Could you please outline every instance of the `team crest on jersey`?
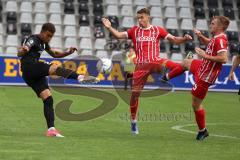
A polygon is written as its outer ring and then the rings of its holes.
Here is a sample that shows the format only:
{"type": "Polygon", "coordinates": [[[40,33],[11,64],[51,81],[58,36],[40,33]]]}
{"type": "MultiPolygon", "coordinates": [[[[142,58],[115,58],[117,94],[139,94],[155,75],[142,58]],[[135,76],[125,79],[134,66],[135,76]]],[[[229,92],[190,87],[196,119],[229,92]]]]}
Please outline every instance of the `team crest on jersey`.
{"type": "Polygon", "coordinates": [[[32,40],[29,40],[26,44],[30,46],[35,42],[31,39],[32,40]]]}
{"type": "Polygon", "coordinates": [[[141,37],[137,37],[137,41],[151,41],[156,42],[156,38],[154,37],[143,36],[141,37]]]}

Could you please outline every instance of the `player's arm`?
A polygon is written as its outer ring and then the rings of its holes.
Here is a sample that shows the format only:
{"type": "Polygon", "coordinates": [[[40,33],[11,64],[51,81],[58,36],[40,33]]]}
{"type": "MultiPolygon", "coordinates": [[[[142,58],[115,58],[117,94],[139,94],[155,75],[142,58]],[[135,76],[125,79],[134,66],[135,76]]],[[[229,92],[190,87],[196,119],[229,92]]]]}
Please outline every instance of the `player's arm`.
{"type": "Polygon", "coordinates": [[[22,57],[26,54],[28,54],[26,53],[30,50],[29,49],[28,47],[24,45],[25,46],[20,46],[18,49],[17,55],[18,57],[22,57]]]}
{"type": "Polygon", "coordinates": [[[54,58],[60,58],[65,57],[69,55],[70,55],[76,51],[77,51],[77,48],[73,47],[68,48],[66,51],[61,51],[52,49],[46,50],[48,54],[49,54],[54,58]]]}
{"type": "Polygon", "coordinates": [[[33,47],[35,44],[35,40],[34,39],[30,37],[31,38],[25,38],[23,42],[22,47],[21,45],[18,49],[17,55],[18,57],[22,57],[28,53],[32,46],[33,47]]]}
{"type": "Polygon", "coordinates": [[[123,39],[127,38],[127,36],[126,32],[120,32],[111,26],[111,22],[106,18],[102,18],[102,22],[104,26],[108,31],[109,29],[109,33],[110,31],[113,35],[115,37],[118,39],[123,39]]]}
{"type": "Polygon", "coordinates": [[[227,51],[225,50],[218,52],[219,53],[215,56],[212,56],[205,53],[206,52],[198,47],[196,47],[195,50],[199,57],[201,57],[201,58],[209,60],[214,62],[223,63],[227,63],[228,59],[227,55],[227,51]]]}
{"type": "Polygon", "coordinates": [[[172,43],[179,44],[185,43],[186,42],[192,40],[192,37],[190,35],[186,34],[182,37],[177,37],[170,34],[168,34],[166,38],[168,40],[172,43]]]}
{"type": "Polygon", "coordinates": [[[202,43],[206,45],[210,42],[210,39],[204,36],[201,32],[202,31],[200,31],[196,29],[193,30],[195,34],[196,34],[200,41],[202,43]]]}
{"type": "Polygon", "coordinates": [[[240,63],[240,55],[238,55],[234,58],[230,72],[228,76],[229,81],[230,80],[234,80],[234,76],[233,73],[236,68],[237,68],[240,63]]]}

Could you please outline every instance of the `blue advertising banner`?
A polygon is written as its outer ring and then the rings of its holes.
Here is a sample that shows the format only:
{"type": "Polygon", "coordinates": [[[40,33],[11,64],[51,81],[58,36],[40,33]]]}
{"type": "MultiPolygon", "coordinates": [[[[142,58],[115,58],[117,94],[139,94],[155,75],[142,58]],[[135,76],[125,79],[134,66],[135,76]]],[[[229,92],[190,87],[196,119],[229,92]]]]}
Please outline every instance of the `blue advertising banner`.
{"type": "MultiPolygon", "coordinates": [[[[100,83],[91,86],[98,87],[124,87],[124,69],[119,61],[113,61],[113,68],[110,74],[105,75],[97,71],[96,66],[97,60],[90,60],[62,59],[42,58],[41,60],[52,63],[55,63],[63,65],[67,68],[77,71],[77,73],[82,74],[87,74],[97,76],[101,80],[100,83]]],[[[0,56],[0,85],[26,85],[21,76],[22,75],[20,67],[20,60],[16,57],[0,56]]],[[[236,69],[235,73],[235,77],[234,81],[228,81],[227,77],[231,67],[231,65],[224,65],[222,70],[215,84],[211,86],[210,91],[218,91],[237,92],[240,86],[240,68],[236,69]]],[[[193,75],[187,71],[185,73],[171,80],[170,82],[174,87],[175,90],[190,90],[194,82],[193,75]]],[[[150,88],[159,87],[161,75],[157,74],[152,74],[154,75],[149,76],[147,83],[146,88],[150,88]]],[[[76,81],[70,80],[57,79],[53,77],[54,78],[49,78],[50,85],[80,85],[76,81]]]]}

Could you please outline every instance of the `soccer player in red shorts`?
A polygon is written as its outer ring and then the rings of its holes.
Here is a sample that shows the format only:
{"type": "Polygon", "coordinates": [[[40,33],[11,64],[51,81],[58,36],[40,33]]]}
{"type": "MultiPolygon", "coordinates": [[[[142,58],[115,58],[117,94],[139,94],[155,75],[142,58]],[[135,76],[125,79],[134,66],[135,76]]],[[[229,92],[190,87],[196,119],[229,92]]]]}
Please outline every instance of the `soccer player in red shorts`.
{"type": "MultiPolygon", "coordinates": [[[[186,35],[183,37],[176,37],[170,34],[163,28],[158,26],[154,26],[150,24],[150,12],[148,8],[144,8],[137,11],[137,19],[139,24],[138,26],[134,26],[126,31],[120,32],[115,29],[111,26],[111,22],[105,18],[102,19],[102,22],[106,29],[108,29],[116,38],[121,39],[125,39],[129,38],[133,42],[137,60],[135,70],[133,73],[132,92],[130,100],[131,122],[131,129],[133,134],[138,134],[137,121],[137,114],[138,104],[140,93],[144,86],[147,80],[148,76],[152,73],[160,73],[162,70],[162,63],[166,60],[159,57],[159,44],[161,38],[169,40],[171,43],[180,44],[193,39],[190,35],[186,35]]],[[[181,71],[183,70],[180,64],[176,63],[172,63],[171,67],[181,67],[181,71]]]]}
{"type": "MultiPolygon", "coordinates": [[[[196,46],[195,50],[198,55],[202,60],[185,59],[182,64],[185,69],[190,71],[194,76],[195,80],[195,84],[192,89],[192,105],[195,112],[195,116],[199,131],[196,138],[198,140],[202,140],[208,136],[209,134],[206,128],[205,121],[205,111],[202,105],[202,102],[206,95],[210,86],[214,83],[220,72],[222,67],[222,64],[227,62],[227,57],[228,42],[227,37],[224,32],[225,32],[230,22],[228,18],[224,16],[215,16],[212,20],[210,26],[210,30],[213,37],[210,39],[204,36],[200,31],[195,29],[194,31],[202,43],[208,46],[207,47],[206,51],[205,51],[197,47],[196,46]]],[[[169,80],[174,77],[168,77],[169,80]]],[[[177,74],[183,73],[182,71],[177,74]]]]}

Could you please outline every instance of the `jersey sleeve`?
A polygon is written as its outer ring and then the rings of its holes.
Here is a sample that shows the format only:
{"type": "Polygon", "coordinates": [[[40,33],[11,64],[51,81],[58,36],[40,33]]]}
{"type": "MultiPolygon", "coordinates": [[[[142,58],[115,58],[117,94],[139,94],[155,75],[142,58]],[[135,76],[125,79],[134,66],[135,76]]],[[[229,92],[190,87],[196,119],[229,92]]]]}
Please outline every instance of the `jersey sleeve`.
{"type": "Polygon", "coordinates": [[[129,39],[133,39],[134,35],[134,32],[136,27],[131,27],[133,28],[128,29],[126,33],[127,33],[128,40],[129,39]]]}
{"type": "Polygon", "coordinates": [[[227,51],[228,49],[228,43],[225,39],[221,38],[217,38],[215,42],[215,48],[217,53],[224,52],[222,51],[227,51]]]}
{"type": "Polygon", "coordinates": [[[28,37],[30,38],[26,38],[23,42],[23,45],[28,47],[29,49],[36,45],[37,41],[37,40],[32,37],[28,37]]]}
{"type": "Polygon", "coordinates": [[[159,27],[158,28],[160,38],[164,38],[163,39],[167,38],[167,37],[169,34],[165,28],[159,27]]]}

